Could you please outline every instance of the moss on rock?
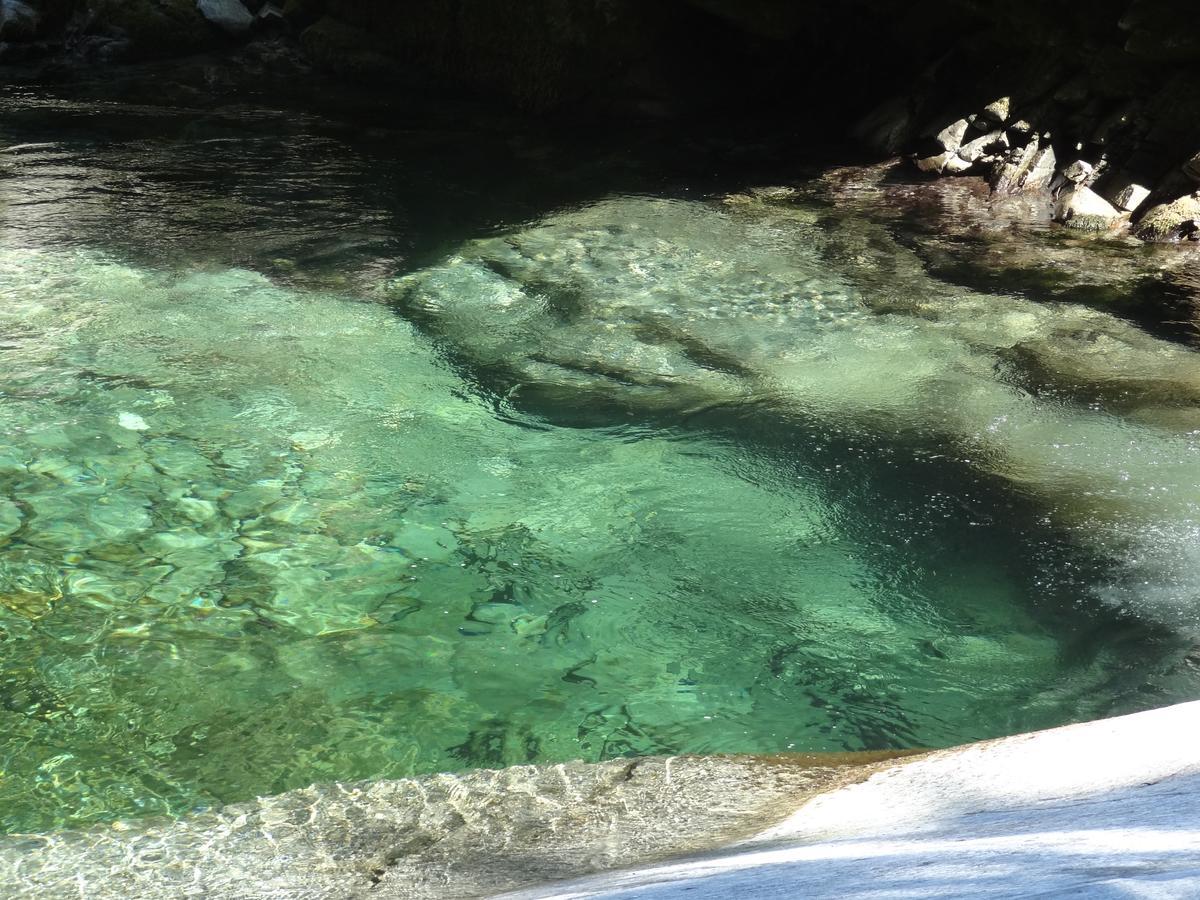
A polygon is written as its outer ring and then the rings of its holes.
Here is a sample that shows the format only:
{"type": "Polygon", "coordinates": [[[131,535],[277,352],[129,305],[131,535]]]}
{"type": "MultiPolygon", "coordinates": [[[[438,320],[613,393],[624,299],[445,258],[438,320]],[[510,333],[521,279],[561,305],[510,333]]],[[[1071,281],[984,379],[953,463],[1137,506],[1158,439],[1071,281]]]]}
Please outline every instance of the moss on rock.
{"type": "Polygon", "coordinates": [[[1179,198],[1169,203],[1158,204],[1150,209],[1135,226],[1135,234],[1142,239],[1152,241],[1162,241],[1177,240],[1190,231],[1194,231],[1200,223],[1200,191],[1179,198]]]}

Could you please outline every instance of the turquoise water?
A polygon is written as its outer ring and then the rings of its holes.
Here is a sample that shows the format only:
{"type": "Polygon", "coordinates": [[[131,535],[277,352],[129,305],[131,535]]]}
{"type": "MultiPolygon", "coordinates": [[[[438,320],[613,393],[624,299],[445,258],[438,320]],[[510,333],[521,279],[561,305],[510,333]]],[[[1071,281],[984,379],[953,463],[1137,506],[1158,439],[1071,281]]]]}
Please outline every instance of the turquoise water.
{"type": "MultiPolygon", "coordinates": [[[[994,362],[995,345],[964,326],[999,334],[1034,311],[992,305],[1000,319],[963,313],[979,296],[955,293],[944,317],[880,312],[878,275],[830,236],[842,228],[821,206],[626,196],[545,214],[539,227],[481,225],[454,236],[426,196],[400,216],[395,197],[411,197],[395,161],[313,123],[236,120],[220,133],[180,111],[108,110],[102,140],[79,107],[34,104],[12,98],[0,165],[0,822],[6,830],[36,830],[213,805],[321,781],[633,754],[859,750],[944,745],[1195,696],[1188,597],[1176,574],[1139,592],[1130,560],[1146,522],[1187,539],[1192,499],[1158,501],[1153,491],[1196,481],[1191,432],[1075,400],[1025,401],[994,362]],[[1072,479],[1103,481],[1119,469],[1142,500],[1086,502],[1072,479]],[[1089,454],[1062,454],[1062,431],[1089,428],[1089,454]],[[1130,470],[1123,457],[1132,439],[1164,466],[1130,470]],[[994,437],[969,441],[979,414],[994,437]]],[[[890,289],[922,303],[941,289],[918,271],[906,282],[887,248],[890,289]]],[[[427,163],[432,138],[407,151],[427,163]]]]}

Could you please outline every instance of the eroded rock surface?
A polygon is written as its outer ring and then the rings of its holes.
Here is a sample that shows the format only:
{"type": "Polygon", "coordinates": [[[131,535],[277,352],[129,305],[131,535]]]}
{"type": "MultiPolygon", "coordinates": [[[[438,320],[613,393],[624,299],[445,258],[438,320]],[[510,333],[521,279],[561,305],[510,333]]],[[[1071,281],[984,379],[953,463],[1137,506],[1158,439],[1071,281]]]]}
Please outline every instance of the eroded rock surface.
{"type": "Polygon", "coordinates": [[[866,780],[816,796],[782,824],[721,852],[505,895],[510,900],[601,898],[716,900],[731,897],[879,898],[892,897],[1016,898],[1050,896],[1190,898],[1200,882],[1200,818],[1196,812],[1200,767],[1186,739],[1200,721],[1200,703],[1187,703],[1159,710],[953,749],[881,771],[866,780]]]}
{"type": "Polygon", "coordinates": [[[0,838],[0,892],[13,899],[84,896],[90,900],[194,896],[257,898],[467,898],[718,845],[742,838],[787,815],[803,797],[873,771],[871,764],[887,754],[845,754],[840,756],[767,759],[681,757],[504,769],[410,779],[316,786],[173,821],[135,822],[87,831],[0,838]]]}

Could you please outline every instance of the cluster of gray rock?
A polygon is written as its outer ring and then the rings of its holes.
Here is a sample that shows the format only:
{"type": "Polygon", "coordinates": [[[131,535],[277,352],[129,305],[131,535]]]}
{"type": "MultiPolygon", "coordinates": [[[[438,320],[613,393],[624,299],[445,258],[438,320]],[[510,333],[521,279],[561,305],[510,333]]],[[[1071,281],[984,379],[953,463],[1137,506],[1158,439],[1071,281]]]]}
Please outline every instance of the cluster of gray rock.
{"type": "Polygon", "coordinates": [[[0,64],[23,63],[61,56],[92,63],[184,55],[220,46],[222,42],[286,28],[283,7],[269,0],[0,0],[0,64]]]}
{"type": "Polygon", "coordinates": [[[1012,98],[1005,96],[986,104],[981,110],[946,124],[938,118],[921,139],[914,156],[917,168],[924,172],[946,175],[972,174],[985,176],[996,194],[1047,193],[1053,198],[1054,220],[1081,231],[1102,232],[1131,226],[1134,235],[1147,240],[1200,240],[1200,153],[1192,157],[1179,170],[1189,181],[1184,182],[1173,172],[1153,189],[1110,162],[1103,148],[1090,159],[1084,157],[1084,144],[1075,144],[1070,163],[1057,156],[1050,131],[1043,131],[1014,113],[1012,98]]]}

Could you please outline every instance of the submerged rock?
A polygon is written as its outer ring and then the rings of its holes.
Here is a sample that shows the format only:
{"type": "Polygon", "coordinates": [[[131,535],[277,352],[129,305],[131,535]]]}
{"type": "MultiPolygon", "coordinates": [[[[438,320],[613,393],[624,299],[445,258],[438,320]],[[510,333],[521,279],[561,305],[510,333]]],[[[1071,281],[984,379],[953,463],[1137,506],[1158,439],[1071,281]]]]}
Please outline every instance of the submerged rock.
{"type": "MultiPolygon", "coordinates": [[[[625,198],[550,217],[536,227],[468,244],[446,263],[401,279],[393,294],[405,309],[482,370],[501,375],[512,396],[572,403],[588,397],[630,408],[684,411],[753,401],[771,415],[826,421],[874,432],[938,435],[937,441],[964,448],[976,466],[1031,491],[1085,544],[1122,557],[1161,516],[1190,528],[1196,524],[1195,436],[1128,423],[1113,429],[1113,413],[1141,422],[1168,422],[1176,405],[1200,403],[1200,357],[1100,310],[955,289],[927,277],[920,262],[876,230],[866,254],[840,247],[803,204],[741,203],[725,211],[703,204],[625,198]],[[1013,377],[1082,396],[1102,397],[1108,411],[1051,402],[1011,389],[1013,377]],[[1167,505],[1148,486],[1170,484],[1167,505]]],[[[1172,583],[1154,614],[1200,627],[1200,613],[1176,571],[1149,576],[1172,583]]],[[[1116,210],[1086,188],[1076,187],[1070,217],[1115,216],[1116,210]]]]}
{"type": "Polygon", "coordinates": [[[23,518],[17,505],[8,500],[0,500],[0,542],[17,531],[21,526],[23,518]]]}

